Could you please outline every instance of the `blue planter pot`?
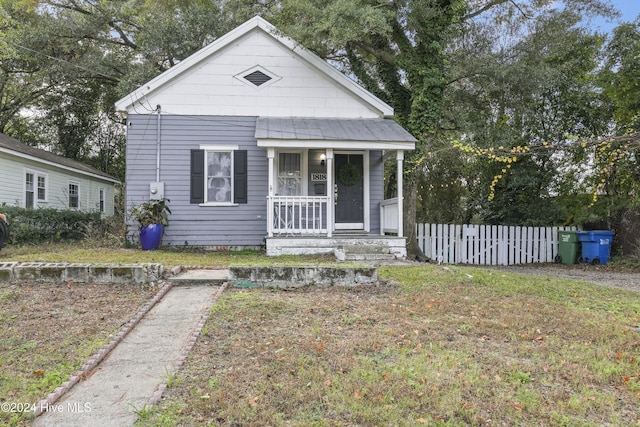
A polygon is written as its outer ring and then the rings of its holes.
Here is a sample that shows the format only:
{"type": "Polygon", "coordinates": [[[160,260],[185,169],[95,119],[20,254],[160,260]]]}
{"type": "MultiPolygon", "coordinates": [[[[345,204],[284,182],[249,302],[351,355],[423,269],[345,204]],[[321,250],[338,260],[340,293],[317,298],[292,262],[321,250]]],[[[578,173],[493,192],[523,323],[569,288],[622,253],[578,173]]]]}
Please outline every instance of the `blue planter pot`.
{"type": "Polygon", "coordinates": [[[160,224],[152,224],[147,226],[142,227],[140,231],[140,241],[142,250],[157,250],[160,246],[163,234],[163,226],[160,224]]]}

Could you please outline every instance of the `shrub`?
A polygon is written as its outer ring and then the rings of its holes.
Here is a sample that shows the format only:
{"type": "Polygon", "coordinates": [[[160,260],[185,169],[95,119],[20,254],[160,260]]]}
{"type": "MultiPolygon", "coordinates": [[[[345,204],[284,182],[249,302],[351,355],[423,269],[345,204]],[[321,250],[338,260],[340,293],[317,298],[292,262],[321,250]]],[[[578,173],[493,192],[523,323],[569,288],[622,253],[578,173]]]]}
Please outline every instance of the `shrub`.
{"type": "Polygon", "coordinates": [[[29,209],[3,204],[0,208],[0,212],[6,214],[10,230],[10,242],[16,244],[34,244],[48,242],[75,241],[85,238],[87,229],[99,227],[101,223],[101,217],[99,212],[82,212],[71,210],[60,210],[52,208],[45,208],[29,209]]]}

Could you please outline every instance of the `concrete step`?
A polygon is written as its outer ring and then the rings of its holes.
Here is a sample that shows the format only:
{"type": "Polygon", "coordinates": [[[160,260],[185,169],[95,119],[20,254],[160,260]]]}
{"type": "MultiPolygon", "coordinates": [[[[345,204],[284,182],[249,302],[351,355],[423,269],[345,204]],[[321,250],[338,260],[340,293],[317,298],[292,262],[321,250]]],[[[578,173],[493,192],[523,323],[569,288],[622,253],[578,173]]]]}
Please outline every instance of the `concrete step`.
{"type": "Polygon", "coordinates": [[[352,254],[389,254],[389,246],[379,245],[362,244],[360,245],[343,245],[340,247],[345,253],[352,254]]]}
{"type": "Polygon", "coordinates": [[[229,273],[228,269],[194,269],[192,270],[183,270],[167,279],[175,285],[183,285],[187,286],[192,285],[221,285],[229,280],[229,273]]]}
{"type": "Polygon", "coordinates": [[[389,247],[381,245],[340,245],[335,251],[336,258],[341,261],[389,261],[397,259],[394,255],[390,253],[389,247]]]}
{"type": "Polygon", "coordinates": [[[389,261],[396,260],[395,256],[391,254],[346,254],[344,258],[345,261],[389,261]]]}

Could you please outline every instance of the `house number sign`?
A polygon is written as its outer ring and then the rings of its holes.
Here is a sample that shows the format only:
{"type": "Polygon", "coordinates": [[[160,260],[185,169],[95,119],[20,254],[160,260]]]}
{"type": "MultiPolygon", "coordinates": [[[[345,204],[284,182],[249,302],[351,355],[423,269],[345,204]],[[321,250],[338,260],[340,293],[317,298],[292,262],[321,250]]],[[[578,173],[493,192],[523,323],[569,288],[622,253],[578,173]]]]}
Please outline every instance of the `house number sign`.
{"type": "Polygon", "coordinates": [[[326,181],[327,179],[327,174],[325,173],[311,173],[311,181],[313,182],[326,181]]]}

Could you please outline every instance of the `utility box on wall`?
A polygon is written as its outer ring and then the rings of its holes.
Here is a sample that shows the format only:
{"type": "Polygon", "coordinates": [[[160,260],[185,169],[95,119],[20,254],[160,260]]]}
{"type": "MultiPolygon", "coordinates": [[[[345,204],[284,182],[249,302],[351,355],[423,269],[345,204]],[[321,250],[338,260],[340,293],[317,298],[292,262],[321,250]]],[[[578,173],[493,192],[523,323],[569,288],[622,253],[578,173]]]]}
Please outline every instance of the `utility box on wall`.
{"type": "Polygon", "coordinates": [[[149,196],[151,200],[158,200],[164,198],[164,182],[152,182],[150,183],[149,192],[149,196]]]}

